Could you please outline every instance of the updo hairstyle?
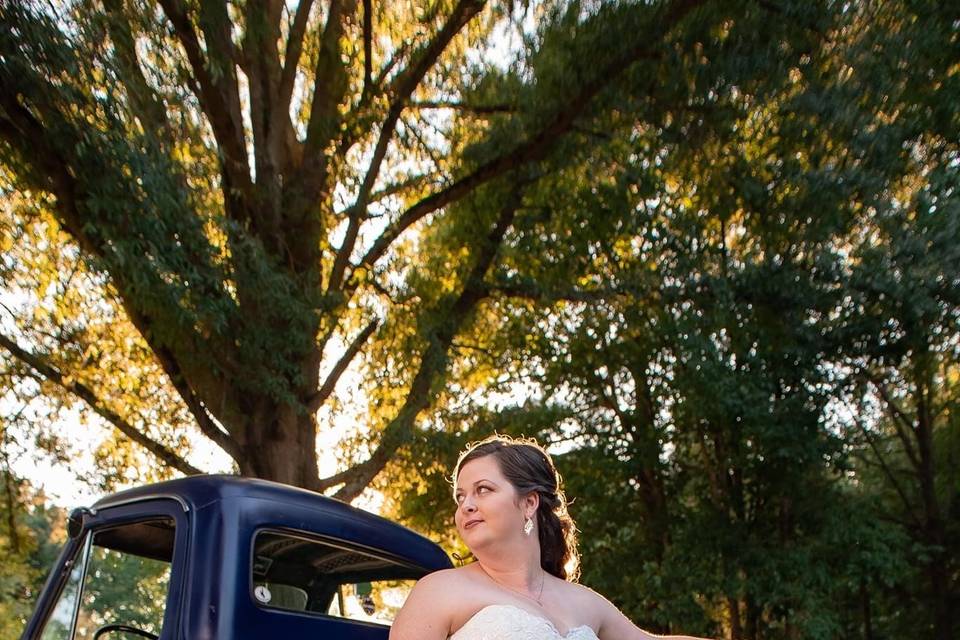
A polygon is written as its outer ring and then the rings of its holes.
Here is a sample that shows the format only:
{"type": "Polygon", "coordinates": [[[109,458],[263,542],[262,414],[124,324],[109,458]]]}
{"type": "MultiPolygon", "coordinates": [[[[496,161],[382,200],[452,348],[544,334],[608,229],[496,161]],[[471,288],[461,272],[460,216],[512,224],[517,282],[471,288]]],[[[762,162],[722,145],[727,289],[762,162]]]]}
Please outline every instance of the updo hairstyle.
{"type": "Polygon", "coordinates": [[[470,444],[460,456],[454,474],[454,483],[464,465],[473,460],[492,455],[498,463],[500,471],[521,497],[536,492],[539,496],[539,504],[536,516],[541,555],[540,559],[541,567],[550,574],[565,580],[575,581],[579,574],[579,557],[577,548],[575,523],[568,513],[566,500],[561,487],[562,480],[549,455],[533,438],[517,439],[496,434],[479,442],[470,444]]]}

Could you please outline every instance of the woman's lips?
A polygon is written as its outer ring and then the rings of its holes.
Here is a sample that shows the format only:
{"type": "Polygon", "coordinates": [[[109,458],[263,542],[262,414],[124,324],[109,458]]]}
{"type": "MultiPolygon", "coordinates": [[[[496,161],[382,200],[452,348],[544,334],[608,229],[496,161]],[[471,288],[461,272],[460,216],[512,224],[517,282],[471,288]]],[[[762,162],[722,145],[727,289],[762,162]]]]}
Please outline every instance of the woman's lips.
{"type": "Polygon", "coordinates": [[[464,525],[464,529],[469,529],[478,524],[482,523],[484,521],[482,520],[477,519],[475,520],[471,520],[465,523],[464,525]]]}

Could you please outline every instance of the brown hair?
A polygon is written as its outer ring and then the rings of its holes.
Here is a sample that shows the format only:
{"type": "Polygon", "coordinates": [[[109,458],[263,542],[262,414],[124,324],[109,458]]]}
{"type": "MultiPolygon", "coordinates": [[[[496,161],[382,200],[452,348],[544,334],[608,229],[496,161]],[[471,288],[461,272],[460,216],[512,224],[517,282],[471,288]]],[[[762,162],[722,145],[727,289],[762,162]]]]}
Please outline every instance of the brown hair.
{"type": "Polygon", "coordinates": [[[490,455],[494,456],[502,473],[521,496],[536,492],[539,496],[539,506],[536,515],[541,554],[540,559],[541,566],[546,572],[565,580],[575,581],[579,574],[579,557],[576,546],[576,526],[567,511],[567,503],[561,487],[562,480],[547,452],[534,439],[517,439],[496,434],[476,443],[471,443],[459,457],[454,475],[454,484],[463,466],[470,461],[490,455]]]}

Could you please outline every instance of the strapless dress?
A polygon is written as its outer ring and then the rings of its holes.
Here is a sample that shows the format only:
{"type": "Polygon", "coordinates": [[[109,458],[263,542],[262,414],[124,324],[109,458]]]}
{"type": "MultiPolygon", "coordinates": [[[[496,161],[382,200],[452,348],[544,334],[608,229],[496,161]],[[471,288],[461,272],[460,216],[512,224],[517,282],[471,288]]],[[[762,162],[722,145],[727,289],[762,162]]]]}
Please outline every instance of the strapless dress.
{"type": "Polygon", "coordinates": [[[582,625],[571,628],[565,634],[561,634],[554,624],[545,618],[513,605],[495,604],[482,608],[448,639],[451,640],[599,640],[593,629],[587,625],[582,625]]]}

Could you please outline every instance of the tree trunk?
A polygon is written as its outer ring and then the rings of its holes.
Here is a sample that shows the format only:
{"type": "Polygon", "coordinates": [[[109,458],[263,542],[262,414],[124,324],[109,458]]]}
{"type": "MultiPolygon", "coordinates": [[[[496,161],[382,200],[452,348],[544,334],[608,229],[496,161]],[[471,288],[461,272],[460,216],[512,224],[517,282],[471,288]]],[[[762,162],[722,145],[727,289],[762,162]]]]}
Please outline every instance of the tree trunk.
{"type": "Polygon", "coordinates": [[[864,640],[873,640],[872,620],[870,596],[865,579],[861,579],[859,588],[863,621],[864,640]]]}
{"type": "Polygon", "coordinates": [[[743,640],[743,633],[740,614],[740,604],[739,600],[731,596],[728,596],[727,601],[728,614],[730,619],[730,640],[743,640]]]}
{"type": "Polygon", "coordinates": [[[647,538],[655,547],[655,552],[658,562],[662,562],[670,540],[670,516],[664,478],[665,471],[659,457],[662,452],[661,436],[657,428],[657,415],[660,408],[655,401],[646,372],[649,362],[649,356],[630,363],[630,369],[636,391],[635,413],[640,419],[624,426],[629,427],[638,450],[637,457],[642,461],[643,467],[637,475],[641,497],[647,516],[643,520],[647,530],[647,538]]]}
{"type": "Polygon", "coordinates": [[[930,412],[928,390],[933,386],[928,377],[916,385],[917,419],[915,425],[919,463],[918,471],[923,511],[923,536],[924,542],[934,548],[925,567],[933,609],[934,639],[939,640],[954,640],[952,633],[953,625],[953,613],[950,605],[951,599],[950,578],[948,574],[949,558],[945,556],[946,535],[945,526],[936,493],[935,481],[936,475],[933,438],[933,420],[930,412]]]}
{"type": "Polygon", "coordinates": [[[760,636],[760,611],[752,597],[748,596],[744,599],[746,624],[745,625],[744,636],[746,640],[759,640],[760,636]]]}
{"type": "Polygon", "coordinates": [[[244,458],[239,461],[241,474],[312,489],[317,488],[319,477],[316,437],[317,429],[315,418],[286,404],[265,401],[252,418],[246,432],[251,436],[243,448],[244,458]]]}
{"type": "Polygon", "coordinates": [[[15,496],[16,489],[14,485],[14,481],[8,465],[3,470],[5,485],[5,493],[7,512],[7,523],[10,540],[10,551],[15,554],[19,554],[21,550],[20,536],[18,531],[16,517],[17,499],[15,496]]]}
{"type": "Polygon", "coordinates": [[[646,538],[655,548],[655,554],[658,562],[662,562],[669,542],[669,515],[662,474],[658,467],[642,469],[636,477],[639,487],[640,498],[644,506],[645,513],[642,521],[646,529],[646,538]]]}

